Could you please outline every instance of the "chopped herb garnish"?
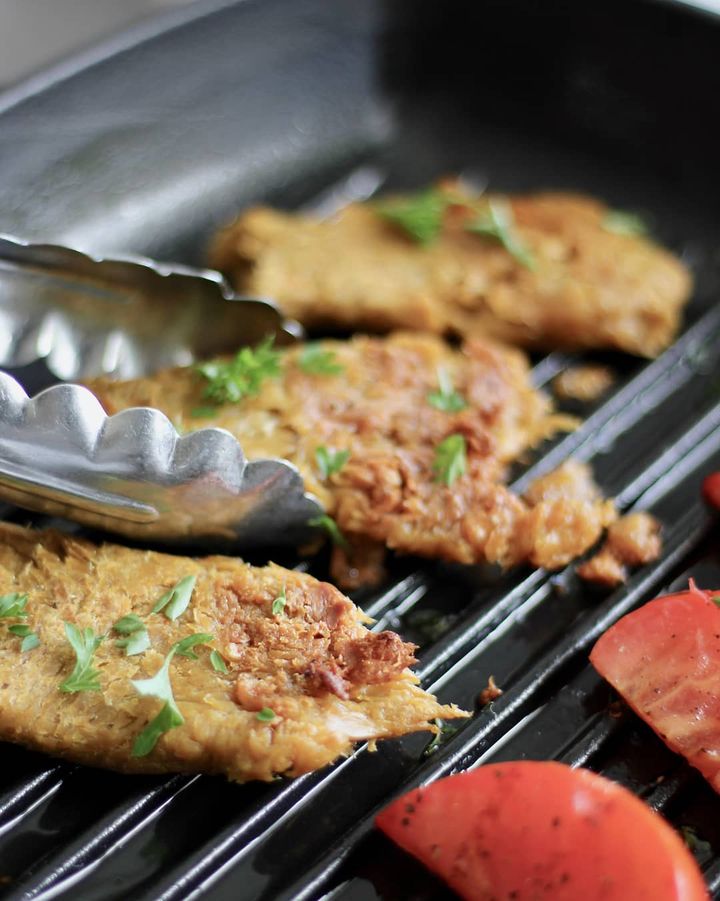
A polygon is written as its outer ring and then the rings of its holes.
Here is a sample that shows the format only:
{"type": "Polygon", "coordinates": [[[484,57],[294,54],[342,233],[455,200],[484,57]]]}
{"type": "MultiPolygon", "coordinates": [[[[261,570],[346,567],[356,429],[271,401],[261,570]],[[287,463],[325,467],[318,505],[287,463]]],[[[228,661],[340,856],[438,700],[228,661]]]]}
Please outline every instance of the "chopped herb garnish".
{"type": "Polygon", "coordinates": [[[26,624],[16,624],[8,627],[9,632],[23,638],[21,645],[21,652],[32,650],[40,644],[39,638],[35,632],[26,624]]]}
{"type": "Polygon", "coordinates": [[[324,514],[313,518],[308,521],[308,525],[315,527],[324,529],[335,545],[347,551],[349,550],[349,545],[338,525],[330,516],[324,514]]]}
{"type": "Polygon", "coordinates": [[[427,402],[437,409],[447,412],[459,412],[467,407],[467,403],[463,396],[455,390],[450,376],[444,367],[438,367],[437,373],[438,383],[438,390],[427,395],[427,402]]]}
{"type": "Polygon", "coordinates": [[[272,603],[272,615],[277,616],[283,614],[287,602],[286,587],[283,586],[281,594],[274,599],[272,603]]]}
{"type": "Polygon", "coordinates": [[[116,622],[113,627],[114,630],[122,634],[132,634],[146,628],[144,623],[140,617],[135,614],[128,614],[116,622]]]}
{"type": "Polygon", "coordinates": [[[198,655],[194,652],[193,648],[198,645],[207,644],[213,641],[213,635],[206,633],[195,633],[177,642],[175,646],[177,654],[192,659],[198,659],[198,655]]]}
{"type": "Polygon", "coordinates": [[[451,486],[455,480],[466,472],[466,442],[464,436],[460,434],[452,434],[439,443],[435,450],[435,458],[432,467],[436,475],[436,481],[451,486]]]}
{"type": "Polygon", "coordinates": [[[349,450],[340,450],[336,451],[323,446],[316,447],[315,456],[319,471],[323,478],[327,478],[331,475],[338,472],[343,468],[350,456],[349,450]]]}
{"type": "Polygon", "coordinates": [[[191,575],[185,577],[178,581],[176,585],[160,597],[152,609],[153,613],[163,612],[166,617],[171,620],[176,620],[188,607],[196,581],[196,576],[191,575]]]}
{"type": "Polygon", "coordinates": [[[198,365],[197,371],[208,380],[203,396],[216,404],[236,403],[249,396],[257,395],[264,380],[279,375],[281,371],[280,363],[281,354],[273,348],[274,337],[268,337],[255,348],[244,347],[229,361],[218,360],[198,365]]]}
{"type": "Polygon", "coordinates": [[[383,218],[400,229],[415,242],[426,247],[438,237],[442,229],[444,214],[451,200],[445,193],[436,189],[427,189],[404,197],[378,202],[374,205],[376,212],[383,218]]]}
{"type": "Polygon", "coordinates": [[[275,719],[275,714],[273,710],[269,708],[265,707],[256,713],[256,718],[262,722],[270,722],[275,719]]]}
{"type": "Polygon", "coordinates": [[[217,650],[213,649],[210,655],[210,661],[213,668],[216,672],[227,674],[229,671],[224,659],[217,650]]]}
{"type": "Polygon", "coordinates": [[[344,366],[338,362],[335,352],[325,349],[320,343],[308,343],[304,347],[299,356],[298,363],[301,369],[308,374],[323,375],[340,375],[344,370],[344,366]]]}
{"type": "Polygon", "coordinates": [[[133,656],[143,653],[151,647],[151,643],[149,633],[145,628],[132,634],[125,638],[116,640],[115,646],[120,649],[125,649],[126,656],[133,656]]]}
{"type": "Polygon", "coordinates": [[[92,667],[93,656],[104,638],[104,635],[96,635],[91,628],[80,629],[72,623],[65,622],[64,627],[66,636],[76,655],[76,662],[73,670],[69,677],[60,684],[59,689],[64,692],[71,693],[86,691],[100,691],[99,672],[92,667]]]}
{"type": "Polygon", "coordinates": [[[21,652],[23,653],[34,649],[40,645],[40,640],[38,635],[34,632],[30,632],[23,640],[21,644],[21,652]]]}
{"type": "Polygon", "coordinates": [[[0,618],[27,618],[26,608],[27,600],[27,594],[15,593],[0,596],[0,618]]]}
{"type": "Polygon", "coordinates": [[[601,224],[604,230],[618,235],[630,237],[647,235],[649,230],[647,225],[643,219],[637,214],[620,210],[610,210],[605,216],[601,224]]]}
{"type": "MultiPolygon", "coordinates": [[[[0,596],[0,618],[27,618],[26,606],[28,598],[25,593],[13,593],[0,596]]],[[[8,627],[9,632],[23,638],[21,645],[21,652],[29,651],[40,644],[38,636],[26,624],[15,624],[8,627]]]]}
{"type": "Polygon", "coordinates": [[[213,637],[205,634],[199,633],[188,636],[172,646],[161,667],[154,677],[141,680],[132,680],[133,685],[140,695],[154,697],[164,702],[160,711],[155,717],[137,737],[132,748],[132,757],[143,757],[151,752],[162,735],[170,730],[183,724],[184,719],[175,701],[169,676],[169,666],[176,653],[197,657],[192,653],[188,653],[194,645],[208,642],[213,637]]]}
{"type": "Polygon", "coordinates": [[[423,758],[431,755],[452,735],[457,731],[457,727],[446,725],[440,718],[433,721],[438,730],[432,739],[424,749],[422,754],[423,758]]]}
{"type": "Polygon", "coordinates": [[[114,624],[113,629],[119,633],[128,637],[116,640],[115,646],[125,650],[126,656],[133,656],[141,653],[150,648],[151,644],[149,634],[143,621],[135,614],[128,614],[120,619],[114,624]]]}
{"type": "Polygon", "coordinates": [[[511,207],[507,203],[492,200],[487,202],[486,210],[477,218],[469,222],[464,228],[468,231],[494,240],[499,243],[522,265],[531,270],[535,268],[535,260],[531,252],[514,231],[514,222],[511,207]]]}

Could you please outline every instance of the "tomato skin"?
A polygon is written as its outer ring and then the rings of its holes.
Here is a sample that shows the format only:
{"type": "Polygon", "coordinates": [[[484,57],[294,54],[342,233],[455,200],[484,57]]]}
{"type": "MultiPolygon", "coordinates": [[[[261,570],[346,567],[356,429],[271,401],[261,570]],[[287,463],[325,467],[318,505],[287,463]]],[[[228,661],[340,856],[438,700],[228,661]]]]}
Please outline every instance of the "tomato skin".
{"type": "Polygon", "coordinates": [[[378,815],[376,823],[383,832],[446,881],[461,897],[478,901],[513,899],[517,901],[629,901],[707,901],[709,896],[697,864],[677,833],[658,815],[623,787],[588,771],[553,762],[522,761],[489,765],[438,781],[400,797],[378,815]]]}
{"type": "Polygon", "coordinates": [[[703,497],[708,504],[717,510],[720,510],[720,472],[715,472],[704,478],[702,485],[702,493],[703,497]]]}
{"type": "Polygon", "coordinates": [[[615,687],[625,700],[671,749],[681,754],[702,773],[716,791],[720,791],[720,609],[711,599],[717,592],[701,591],[691,583],[691,590],[658,598],[620,619],[597,641],[589,659],[601,675],[615,687]]]}

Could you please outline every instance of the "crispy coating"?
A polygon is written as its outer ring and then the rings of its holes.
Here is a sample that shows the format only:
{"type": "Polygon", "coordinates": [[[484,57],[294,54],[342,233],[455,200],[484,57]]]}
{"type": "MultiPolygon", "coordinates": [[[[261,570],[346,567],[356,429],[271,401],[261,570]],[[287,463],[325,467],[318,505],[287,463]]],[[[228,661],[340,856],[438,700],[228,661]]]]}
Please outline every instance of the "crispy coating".
{"type": "Polygon", "coordinates": [[[549,193],[504,198],[513,208],[516,235],[532,253],[536,266],[527,269],[493,239],[467,233],[465,226],[474,213],[466,204],[474,200],[455,184],[452,193],[462,199],[446,212],[442,235],[428,246],[419,246],[395,226],[383,220],[369,204],[351,204],[333,219],[320,221],[305,215],[284,213],[263,207],[249,209],[217,235],[209,252],[212,265],[227,272],[238,290],[276,299],[287,313],[310,327],[338,327],[376,331],[407,328],[466,337],[482,334],[532,348],[616,348],[652,358],[672,342],[691,289],[691,276],[676,257],[645,238],[615,234],[602,227],[608,210],[602,203],[580,195],[549,193]]]}
{"type": "MultiPolygon", "coordinates": [[[[571,464],[557,477],[566,490],[540,492],[529,503],[511,493],[505,485],[505,464],[531,445],[569,422],[552,414],[548,399],[530,387],[526,360],[520,352],[477,339],[466,343],[461,353],[451,349],[441,340],[429,335],[398,334],[385,339],[360,337],[348,342],[321,342],[345,368],[336,376],[307,375],[299,365],[300,347],[285,352],[282,377],[265,382],[257,396],[219,407],[211,418],[193,420],[188,413],[202,404],[203,378],[190,369],[161,372],[152,378],[127,382],[95,381],[90,386],[110,413],[132,406],[157,406],[183,428],[217,424],[237,435],[249,458],[282,455],[297,465],[309,489],[317,495],[353,545],[362,544],[366,561],[368,540],[405,552],[470,564],[488,561],[507,566],[528,560],[539,566],[560,567],[593,544],[614,515],[614,507],[587,486],[593,483],[586,468],[571,464]],[[467,470],[449,486],[438,482],[433,467],[436,445],[452,434],[462,434],[467,446],[467,470]],[[468,403],[465,409],[452,413],[432,407],[426,397],[437,388],[437,367],[442,367],[468,403]],[[323,480],[314,457],[319,445],[349,451],[350,458],[340,471],[323,480]]],[[[371,566],[355,565],[355,583],[364,570],[378,567],[375,559],[371,566]]]]}
{"type": "Polygon", "coordinates": [[[662,549],[659,522],[647,512],[635,512],[621,517],[609,526],[605,542],[597,553],[578,567],[577,571],[581,578],[604,586],[613,587],[626,581],[628,567],[636,567],[659,559],[662,549]]]}
{"type": "Polygon", "coordinates": [[[130,772],[221,772],[233,780],[272,779],[276,773],[295,776],[321,767],[350,752],[355,741],[390,737],[428,728],[428,719],[465,716],[455,706],[441,706],[420,688],[407,666],[414,661],[413,648],[391,632],[371,633],[363,626],[364,615],[336,589],[309,576],[271,565],[260,569],[223,556],[192,559],[104,544],[100,546],[52,531],[39,532],[0,523],[0,594],[27,593],[27,624],[40,635],[40,646],[21,655],[19,638],[8,631],[9,621],[0,623],[0,664],[3,699],[0,708],[0,738],[84,763],[130,772]],[[228,675],[213,670],[206,649],[198,649],[199,660],[174,657],[169,675],[185,724],[164,734],[149,757],[131,757],[134,738],[160,710],[160,700],[139,696],[129,680],[154,676],[173,643],[194,632],[209,632],[230,669],[228,675]],[[66,694],[57,687],[74,667],[74,654],[64,634],[63,621],[107,635],[94,657],[103,691],[66,694]],[[113,623],[132,612],[145,621],[153,646],[143,654],[129,657],[114,645],[113,623]],[[192,574],[198,578],[189,609],[176,622],[150,612],[156,599],[183,577],[192,574]],[[284,589],[287,599],[283,614],[272,614],[272,602],[284,589]],[[262,723],[255,714],[265,706],[274,710],[275,720],[262,723]]]}
{"type": "Polygon", "coordinates": [[[552,385],[555,396],[562,399],[589,402],[597,400],[611,388],[615,380],[615,375],[609,367],[595,364],[589,364],[568,368],[554,379],[552,385]]]}

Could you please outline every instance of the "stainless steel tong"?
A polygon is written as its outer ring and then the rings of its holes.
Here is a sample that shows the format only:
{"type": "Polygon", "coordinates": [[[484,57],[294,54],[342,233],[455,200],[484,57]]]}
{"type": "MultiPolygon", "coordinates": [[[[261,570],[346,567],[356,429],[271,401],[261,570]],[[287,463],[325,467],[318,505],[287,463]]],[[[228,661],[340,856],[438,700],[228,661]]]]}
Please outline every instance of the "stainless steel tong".
{"type": "MultiPolygon", "coordinates": [[[[313,532],[307,521],[323,512],[317,501],[305,493],[301,476],[290,462],[274,459],[248,461],[236,439],[226,431],[209,427],[181,437],[161,411],[135,408],[108,418],[91,392],[78,385],[55,385],[31,399],[11,375],[0,372],[0,498],[23,507],[67,518],[133,538],[181,543],[205,540],[248,546],[269,543],[299,543],[313,532]]],[[[0,236],[0,365],[15,366],[42,359],[54,375],[65,380],[102,374],[128,378],[234,349],[273,333],[279,345],[297,339],[302,330],[267,300],[238,297],[218,273],[160,264],[144,259],[98,260],[64,247],[28,244],[0,236]]]]}

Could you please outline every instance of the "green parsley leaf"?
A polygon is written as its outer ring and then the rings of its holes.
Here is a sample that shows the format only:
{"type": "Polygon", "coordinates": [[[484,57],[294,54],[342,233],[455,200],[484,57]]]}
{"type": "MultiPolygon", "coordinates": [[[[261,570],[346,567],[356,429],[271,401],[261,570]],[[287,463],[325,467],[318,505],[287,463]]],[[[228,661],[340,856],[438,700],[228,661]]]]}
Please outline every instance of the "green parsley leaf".
{"type": "Polygon", "coordinates": [[[25,609],[28,599],[27,594],[15,593],[0,596],[0,618],[23,618],[27,617],[27,613],[25,609]]]}
{"type": "Polygon", "coordinates": [[[265,707],[256,713],[256,718],[262,722],[270,722],[274,720],[276,715],[272,709],[265,707]]]}
{"type": "Polygon", "coordinates": [[[126,656],[133,656],[142,653],[151,647],[151,643],[149,634],[143,621],[135,614],[128,614],[120,619],[114,624],[113,629],[121,634],[128,636],[115,642],[115,646],[121,649],[125,649],[126,656]]]}
{"type": "Polygon", "coordinates": [[[122,634],[131,634],[145,629],[146,627],[141,618],[135,614],[128,614],[116,622],[113,626],[114,630],[122,634]]]}
{"type": "Polygon", "coordinates": [[[287,601],[286,588],[284,585],[281,594],[273,600],[271,609],[273,617],[283,614],[287,601]]]}
{"type": "Polygon", "coordinates": [[[315,453],[315,457],[321,476],[326,479],[331,475],[338,472],[344,467],[350,456],[349,450],[340,450],[336,451],[323,446],[317,446],[315,453]]]}
{"type": "Polygon", "coordinates": [[[192,650],[196,645],[207,644],[213,641],[213,635],[206,633],[195,633],[177,642],[175,646],[177,654],[192,659],[198,659],[198,655],[192,650]]]}
{"type": "Polygon", "coordinates": [[[281,374],[281,354],[273,348],[274,338],[271,336],[260,343],[256,348],[242,347],[230,361],[218,360],[200,364],[196,370],[209,381],[203,396],[216,404],[237,403],[246,397],[257,395],[264,380],[281,374]]]}
{"type": "Polygon", "coordinates": [[[120,649],[125,649],[126,656],[134,656],[143,653],[151,647],[151,642],[149,634],[145,628],[134,633],[123,639],[119,639],[115,641],[115,646],[120,649]]]}
{"type": "Polygon", "coordinates": [[[205,644],[212,640],[212,636],[205,633],[195,633],[175,643],[167,654],[161,667],[154,677],[141,680],[132,680],[133,685],[140,695],[154,697],[164,702],[160,712],[136,738],[132,750],[132,757],[144,757],[152,751],[161,735],[184,723],[184,719],[175,701],[169,676],[170,664],[175,654],[198,658],[190,649],[198,644],[205,644]]]}
{"type": "Polygon", "coordinates": [[[457,727],[444,724],[443,720],[434,718],[433,722],[438,728],[438,732],[434,735],[432,739],[424,749],[422,753],[423,757],[431,756],[445,741],[457,731],[457,727]]]}
{"type": "Polygon", "coordinates": [[[451,201],[449,197],[441,191],[431,188],[423,191],[397,198],[375,203],[374,208],[381,217],[400,229],[415,242],[423,246],[431,244],[439,235],[442,229],[444,214],[451,201]]]}
{"type": "Polygon", "coordinates": [[[307,343],[299,355],[298,364],[303,371],[309,374],[322,375],[340,375],[344,370],[344,366],[338,362],[336,353],[332,351],[324,349],[322,345],[318,343],[307,343]]]}
{"type": "Polygon", "coordinates": [[[72,623],[64,622],[64,628],[66,636],[76,655],[76,662],[73,670],[69,677],[60,684],[59,689],[64,692],[69,693],[84,691],[101,691],[101,686],[98,680],[99,671],[92,667],[93,656],[104,638],[104,635],[96,636],[92,629],[88,627],[82,630],[72,623]]]}
{"type": "Polygon", "coordinates": [[[35,632],[30,632],[23,640],[21,644],[21,653],[23,653],[33,649],[40,645],[40,640],[38,636],[35,632]]]}
{"type": "Polygon", "coordinates": [[[649,229],[646,223],[638,214],[620,210],[609,210],[602,221],[601,226],[605,231],[610,232],[617,235],[631,237],[648,235],[649,229]]]}
{"type": "Polygon", "coordinates": [[[494,240],[501,244],[520,264],[532,271],[536,265],[534,257],[530,251],[514,232],[514,223],[511,206],[503,201],[487,201],[487,208],[478,218],[471,221],[465,226],[465,230],[494,240]]]}
{"type": "Polygon", "coordinates": [[[435,449],[435,459],[432,467],[436,475],[436,481],[444,483],[449,487],[453,484],[455,480],[466,472],[466,442],[464,436],[460,434],[452,434],[439,443],[435,449]]]}
{"type": "Polygon", "coordinates": [[[335,521],[329,516],[325,514],[309,519],[308,525],[315,527],[324,529],[335,545],[347,551],[349,550],[349,544],[335,521]]]}
{"type": "Polygon", "coordinates": [[[32,650],[40,644],[39,638],[35,632],[26,624],[15,624],[8,627],[9,632],[24,639],[21,644],[21,652],[32,650]]]}
{"type": "Polygon", "coordinates": [[[229,671],[224,659],[216,649],[212,649],[210,656],[210,661],[212,666],[215,671],[225,674],[227,674],[229,671]]]}
{"type": "Polygon", "coordinates": [[[184,719],[174,703],[166,702],[159,712],[135,739],[131,753],[133,757],[143,757],[151,753],[161,736],[172,729],[184,724],[184,719]]]}
{"type": "Polygon", "coordinates": [[[438,367],[437,371],[438,383],[438,391],[429,393],[426,398],[429,404],[437,409],[447,412],[457,412],[461,411],[467,407],[467,403],[463,396],[454,389],[451,377],[447,372],[444,367],[438,367]]]}
{"type": "Polygon", "coordinates": [[[190,575],[179,580],[175,586],[161,596],[153,607],[152,612],[157,613],[162,611],[169,620],[176,620],[188,607],[196,581],[196,576],[190,575]]]}

